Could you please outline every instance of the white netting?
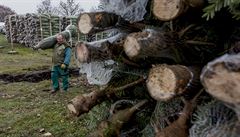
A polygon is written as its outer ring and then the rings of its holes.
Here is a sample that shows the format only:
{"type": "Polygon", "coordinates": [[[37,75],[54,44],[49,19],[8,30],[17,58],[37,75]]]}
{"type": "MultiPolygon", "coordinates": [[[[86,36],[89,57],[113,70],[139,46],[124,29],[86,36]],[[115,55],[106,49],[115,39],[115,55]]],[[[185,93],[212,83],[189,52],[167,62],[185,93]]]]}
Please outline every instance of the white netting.
{"type": "Polygon", "coordinates": [[[88,46],[89,45],[96,47],[100,47],[102,45],[100,44],[106,41],[110,42],[108,43],[113,43],[120,40],[124,38],[125,35],[126,37],[126,33],[119,33],[116,31],[117,34],[110,34],[110,37],[109,37],[105,39],[97,40],[99,41],[88,42],[88,46]]]}
{"type": "Polygon", "coordinates": [[[212,71],[214,71],[211,69],[215,67],[213,67],[216,63],[217,62],[222,62],[225,66],[227,68],[230,70],[236,71],[240,69],[240,67],[239,69],[240,65],[237,64],[240,64],[240,53],[238,54],[233,55],[227,54],[226,54],[216,59],[215,60],[208,63],[202,73],[201,78],[202,80],[203,78],[203,77],[207,70],[212,71]],[[235,64],[237,65],[234,65],[235,64]]]}
{"type": "Polygon", "coordinates": [[[235,115],[234,112],[226,107],[221,103],[215,100],[212,101],[204,105],[199,106],[195,113],[193,114],[193,118],[192,122],[193,124],[189,131],[190,133],[189,137],[238,137],[237,126],[237,120],[235,115]]]}
{"type": "Polygon", "coordinates": [[[100,62],[96,62],[84,63],[80,65],[80,73],[82,73],[87,75],[87,79],[89,84],[104,85],[108,83],[112,77],[113,71],[114,70],[113,68],[115,64],[116,63],[112,60],[105,60],[107,61],[100,62]]]}
{"type": "MultiPolygon", "coordinates": [[[[105,85],[109,82],[112,77],[113,70],[117,68],[116,65],[118,64],[112,60],[99,61],[95,61],[87,63],[80,63],[77,58],[75,53],[75,57],[78,65],[80,69],[80,73],[83,73],[87,74],[87,79],[89,84],[104,85],[105,85]]],[[[89,46],[98,47],[102,46],[101,45],[104,41],[108,41],[110,43],[118,42],[120,40],[127,34],[123,33],[118,33],[117,29],[114,34],[110,35],[111,37],[97,41],[91,42],[88,43],[89,46]]]]}
{"type": "Polygon", "coordinates": [[[125,19],[132,22],[135,22],[143,20],[144,15],[147,13],[146,8],[148,1],[149,0],[101,0],[101,3],[106,5],[104,9],[105,11],[114,13],[121,16],[125,19]]]}

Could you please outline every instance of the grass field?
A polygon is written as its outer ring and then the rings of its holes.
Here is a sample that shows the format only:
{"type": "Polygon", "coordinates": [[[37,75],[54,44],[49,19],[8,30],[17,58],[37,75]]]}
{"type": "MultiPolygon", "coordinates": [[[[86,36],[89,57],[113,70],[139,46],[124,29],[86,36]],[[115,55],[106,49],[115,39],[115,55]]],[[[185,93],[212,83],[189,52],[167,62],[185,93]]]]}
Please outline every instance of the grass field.
{"type": "MultiPolygon", "coordinates": [[[[35,137],[42,136],[44,133],[49,132],[56,137],[83,137],[95,129],[98,122],[106,117],[106,110],[109,106],[104,103],[96,107],[87,114],[85,114],[78,118],[70,115],[66,107],[68,102],[77,95],[86,92],[86,88],[79,77],[71,77],[70,79],[71,87],[67,93],[60,92],[55,95],[48,94],[51,87],[51,83],[49,79],[38,83],[25,82],[7,83],[0,80],[0,137],[35,137]],[[44,132],[40,133],[40,129],[44,129],[44,132]]],[[[31,49],[14,43],[15,50],[19,53],[15,55],[7,54],[11,49],[10,44],[5,39],[3,35],[0,35],[0,46],[5,46],[0,49],[0,74],[9,74],[26,73],[41,69],[51,69],[51,50],[41,51],[34,51],[31,49]]],[[[75,66],[74,61],[72,61],[72,66],[75,66]]]]}

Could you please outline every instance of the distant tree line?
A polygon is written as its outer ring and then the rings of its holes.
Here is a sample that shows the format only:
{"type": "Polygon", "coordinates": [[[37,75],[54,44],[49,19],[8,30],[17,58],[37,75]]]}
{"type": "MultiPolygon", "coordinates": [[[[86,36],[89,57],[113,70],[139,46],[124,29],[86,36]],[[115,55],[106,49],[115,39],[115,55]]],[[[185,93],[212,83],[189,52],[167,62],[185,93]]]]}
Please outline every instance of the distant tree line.
{"type": "Polygon", "coordinates": [[[55,15],[70,16],[78,15],[81,12],[83,12],[83,10],[80,6],[80,3],[75,2],[75,0],[66,0],[66,2],[62,1],[61,0],[58,6],[54,6],[51,4],[51,0],[42,0],[42,2],[38,5],[37,6],[37,13],[42,14],[51,14],[55,15]]]}
{"type": "Polygon", "coordinates": [[[0,5],[0,22],[4,22],[4,20],[5,16],[13,14],[15,14],[15,11],[14,11],[8,7],[4,6],[5,5],[0,5]]]}

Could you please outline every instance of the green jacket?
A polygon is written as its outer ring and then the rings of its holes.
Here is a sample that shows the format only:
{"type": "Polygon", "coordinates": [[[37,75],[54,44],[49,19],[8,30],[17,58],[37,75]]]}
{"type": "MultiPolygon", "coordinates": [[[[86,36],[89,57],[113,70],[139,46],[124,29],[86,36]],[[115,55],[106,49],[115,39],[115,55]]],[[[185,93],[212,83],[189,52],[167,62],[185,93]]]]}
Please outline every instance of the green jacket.
{"type": "Polygon", "coordinates": [[[70,62],[71,56],[71,46],[67,43],[63,43],[65,44],[58,44],[54,45],[53,50],[53,54],[52,61],[54,66],[55,66],[59,65],[64,64],[68,66],[70,62]]]}

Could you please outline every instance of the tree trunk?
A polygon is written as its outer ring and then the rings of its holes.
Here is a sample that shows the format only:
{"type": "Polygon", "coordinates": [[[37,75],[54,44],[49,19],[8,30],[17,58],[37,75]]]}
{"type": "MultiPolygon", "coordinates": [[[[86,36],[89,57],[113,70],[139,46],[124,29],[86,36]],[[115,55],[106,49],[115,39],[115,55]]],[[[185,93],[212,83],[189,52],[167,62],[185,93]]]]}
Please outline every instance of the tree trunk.
{"type": "Polygon", "coordinates": [[[132,60],[139,64],[139,65],[144,66],[155,64],[165,63],[172,64],[201,64],[207,62],[222,51],[218,50],[216,44],[210,42],[191,40],[187,40],[187,38],[183,38],[181,33],[178,34],[174,32],[165,32],[160,30],[146,29],[145,31],[139,32],[129,34],[125,40],[123,47],[126,55],[132,60]]]}
{"type": "Polygon", "coordinates": [[[72,99],[68,105],[68,109],[69,109],[71,113],[77,116],[79,116],[83,113],[89,112],[90,109],[97,104],[99,100],[97,100],[99,99],[97,98],[102,99],[102,97],[105,93],[104,89],[103,91],[94,91],[88,94],[81,95],[77,96],[73,99],[72,99]]]}
{"type": "Polygon", "coordinates": [[[200,84],[199,80],[200,70],[198,67],[187,67],[180,65],[156,65],[150,70],[147,81],[147,85],[148,91],[152,97],[156,100],[160,101],[165,100],[169,100],[173,98],[178,95],[180,95],[187,92],[197,92],[192,90],[194,90],[198,89],[200,84]]]}
{"type": "Polygon", "coordinates": [[[98,130],[89,136],[87,137],[108,137],[112,136],[116,137],[120,137],[120,132],[123,126],[123,124],[126,124],[131,118],[134,113],[138,110],[145,104],[147,103],[147,100],[143,100],[138,103],[130,108],[127,108],[123,110],[121,110],[112,115],[107,121],[103,121],[99,124],[98,129],[98,130]]]}
{"type": "Polygon", "coordinates": [[[80,95],[71,100],[68,105],[68,109],[69,109],[71,113],[77,116],[80,116],[81,114],[89,112],[93,107],[102,102],[109,96],[113,94],[118,91],[124,90],[125,89],[136,85],[143,82],[144,80],[145,79],[141,78],[138,80],[128,84],[121,87],[115,88],[107,88],[103,90],[96,91],[90,92],[92,93],[80,95]]]}
{"type": "Polygon", "coordinates": [[[153,14],[160,20],[165,21],[169,21],[174,19],[178,17],[184,13],[188,10],[189,6],[194,7],[201,7],[203,5],[204,1],[204,0],[172,0],[174,1],[166,0],[153,0],[153,14]]]}
{"type": "Polygon", "coordinates": [[[237,114],[240,121],[240,105],[239,107],[240,101],[240,54],[233,55],[229,55],[227,54],[223,56],[207,64],[207,65],[202,72],[201,77],[201,81],[207,92],[218,99],[228,104],[230,104],[231,107],[237,114]]]}
{"type": "Polygon", "coordinates": [[[157,31],[148,29],[142,32],[133,33],[127,36],[123,46],[126,54],[130,59],[135,61],[144,60],[149,60],[160,59],[164,58],[172,60],[176,62],[179,62],[180,58],[174,51],[177,44],[176,44],[178,40],[178,36],[173,37],[172,33],[168,35],[167,33],[157,31]]]}
{"type": "Polygon", "coordinates": [[[77,43],[76,46],[76,52],[75,50],[76,59],[81,63],[95,61],[103,61],[105,60],[112,59],[116,56],[118,57],[122,52],[123,50],[123,46],[122,48],[123,43],[123,39],[125,39],[126,35],[127,34],[122,33],[107,39],[94,42],[85,43],[81,42],[77,43]]]}
{"type": "Polygon", "coordinates": [[[111,27],[115,26],[118,21],[119,16],[112,13],[102,12],[95,12],[93,13],[83,13],[79,15],[78,20],[77,22],[79,31],[84,34],[95,33],[108,29],[111,27]]]}

